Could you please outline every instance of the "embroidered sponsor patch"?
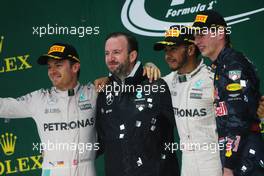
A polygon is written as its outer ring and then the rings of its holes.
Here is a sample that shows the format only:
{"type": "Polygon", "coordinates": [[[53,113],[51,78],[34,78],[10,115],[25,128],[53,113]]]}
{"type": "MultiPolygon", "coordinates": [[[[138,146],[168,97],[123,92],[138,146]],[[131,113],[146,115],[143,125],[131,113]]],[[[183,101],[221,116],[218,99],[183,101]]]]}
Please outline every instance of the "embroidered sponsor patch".
{"type": "Polygon", "coordinates": [[[241,71],[239,70],[231,70],[230,72],[229,70],[228,76],[231,80],[235,81],[241,78],[241,71]]]}
{"type": "Polygon", "coordinates": [[[231,91],[237,91],[242,89],[241,85],[237,83],[231,83],[232,84],[228,84],[226,87],[226,90],[231,91]]]}
{"type": "Polygon", "coordinates": [[[202,93],[190,93],[190,98],[193,99],[202,99],[202,93]]]}
{"type": "Polygon", "coordinates": [[[45,114],[52,113],[59,113],[62,111],[58,108],[46,108],[44,112],[45,114]]]}
{"type": "Polygon", "coordinates": [[[78,105],[82,111],[83,110],[92,109],[92,105],[90,103],[86,103],[84,104],[80,104],[78,105]]]}
{"type": "Polygon", "coordinates": [[[165,34],[165,37],[179,37],[180,33],[180,31],[174,28],[167,30],[165,34]]]}
{"type": "Polygon", "coordinates": [[[83,92],[81,92],[79,96],[79,102],[87,101],[87,98],[83,92]]]}
{"type": "Polygon", "coordinates": [[[137,91],[136,95],[136,99],[137,98],[139,99],[143,97],[142,92],[141,91],[137,91]]]}
{"type": "Polygon", "coordinates": [[[228,94],[229,97],[233,97],[234,98],[239,96],[241,94],[228,94]]]}
{"type": "Polygon", "coordinates": [[[62,53],[64,51],[65,47],[63,46],[55,45],[53,46],[52,46],[48,52],[48,54],[52,53],[53,52],[58,52],[62,53]]]}
{"type": "Polygon", "coordinates": [[[246,87],[246,81],[244,80],[240,80],[240,83],[241,87],[246,87]]]}
{"type": "Polygon", "coordinates": [[[216,107],[215,112],[216,116],[220,117],[226,115],[228,115],[228,112],[225,102],[219,102],[219,107],[216,107]]]}
{"type": "Polygon", "coordinates": [[[206,21],[208,17],[207,15],[197,15],[195,19],[195,22],[199,22],[206,23],[206,21]]]}
{"type": "Polygon", "coordinates": [[[114,100],[114,95],[113,97],[112,93],[109,93],[106,97],[106,103],[107,105],[111,105],[112,104],[114,100]]]}
{"type": "Polygon", "coordinates": [[[203,80],[199,80],[195,82],[194,87],[197,89],[201,89],[202,87],[202,85],[204,81],[203,80]]]}

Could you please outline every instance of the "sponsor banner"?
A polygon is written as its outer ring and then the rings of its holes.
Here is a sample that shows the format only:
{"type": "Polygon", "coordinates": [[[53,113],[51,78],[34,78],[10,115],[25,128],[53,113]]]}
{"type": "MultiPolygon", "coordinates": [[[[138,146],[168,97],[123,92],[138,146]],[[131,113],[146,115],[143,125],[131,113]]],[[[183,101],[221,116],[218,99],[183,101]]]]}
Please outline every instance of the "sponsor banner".
{"type": "MultiPolygon", "coordinates": [[[[228,14],[222,13],[228,25],[232,25],[250,20],[253,15],[264,12],[263,6],[254,8],[242,8],[236,4],[242,2],[238,1],[231,3],[227,1],[212,0],[198,1],[185,0],[155,1],[155,11],[153,8],[153,2],[149,0],[126,0],[123,6],[121,14],[121,19],[124,26],[130,31],[139,35],[157,37],[164,36],[164,31],[172,25],[182,25],[191,26],[194,21],[194,17],[196,13],[207,10],[219,10],[219,7],[226,6],[230,8],[240,10],[237,12],[228,14]]],[[[200,16],[195,19],[202,22],[206,20],[206,16],[200,16]]],[[[219,12],[222,12],[221,8],[219,12]]]]}

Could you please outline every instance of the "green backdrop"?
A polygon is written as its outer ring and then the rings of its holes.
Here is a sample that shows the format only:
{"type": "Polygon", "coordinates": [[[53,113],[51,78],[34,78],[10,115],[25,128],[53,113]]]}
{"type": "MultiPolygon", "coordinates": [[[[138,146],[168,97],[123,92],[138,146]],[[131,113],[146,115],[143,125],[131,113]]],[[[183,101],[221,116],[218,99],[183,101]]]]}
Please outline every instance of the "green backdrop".
{"type": "MultiPolygon", "coordinates": [[[[77,0],[73,1],[53,0],[48,0],[44,1],[36,0],[21,1],[17,0],[12,1],[2,0],[0,7],[0,80],[1,84],[0,91],[0,97],[17,97],[26,93],[43,87],[46,88],[51,86],[47,76],[47,68],[36,64],[36,60],[38,56],[46,52],[49,46],[55,42],[65,42],[74,45],[78,51],[82,62],[80,82],[84,83],[88,81],[92,81],[96,78],[107,74],[107,70],[104,63],[104,39],[109,32],[120,31],[132,32],[138,39],[140,46],[140,57],[143,62],[151,61],[160,67],[163,74],[169,73],[168,68],[163,60],[163,53],[152,51],[153,43],[162,39],[163,31],[172,24],[177,23],[191,24],[194,18],[196,12],[208,9],[213,9],[219,11],[225,18],[232,28],[232,32],[231,36],[233,47],[244,52],[255,64],[258,68],[260,77],[262,82],[264,75],[264,57],[262,53],[264,37],[263,32],[264,4],[264,0],[256,0],[246,1],[234,0],[230,1],[224,0],[213,1],[207,0],[202,1],[180,0],[121,0],[117,1],[103,0],[77,0]]],[[[32,143],[39,141],[35,123],[31,118],[11,120],[0,118],[0,135],[10,133],[17,137],[14,147],[14,153],[8,156],[0,145],[0,175],[15,176],[35,176],[40,175],[40,167],[38,163],[40,155],[37,151],[32,151],[32,143]]],[[[103,157],[96,162],[99,176],[103,176],[103,167],[102,163],[103,157]]],[[[263,93],[263,83],[261,82],[262,90],[263,93]]]]}

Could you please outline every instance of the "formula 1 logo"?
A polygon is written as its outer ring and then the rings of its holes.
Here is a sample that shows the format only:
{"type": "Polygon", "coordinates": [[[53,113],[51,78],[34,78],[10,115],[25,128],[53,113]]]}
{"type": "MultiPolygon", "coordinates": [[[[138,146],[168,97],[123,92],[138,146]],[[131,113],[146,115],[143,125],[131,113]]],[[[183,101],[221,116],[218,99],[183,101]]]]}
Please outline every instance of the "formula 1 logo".
{"type": "MultiPolygon", "coordinates": [[[[146,11],[145,6],[146,5],[145,0],[126,0],[123,6],[121,13],[121,19],[124,26],[130,31],[137,34],[145,36],[159,37],[164,36],[164,31],[170,27],[168,26],[177,25],[183,25],[188,26],[192,25],[193,21],[194,21],[193,17],[189,20],[185,22],[177,22],[182,17],[188,15],[194,15],[198,12],[214,9],[217,3],[224,3],[221,1],[217,1],[215,0],[204,3],[194,2],[197,4],[191,5],[185,5],[187,0],[171,0],[169,4],[165,6],[170,6],[168,10],[163,15],[165,19],[158,19],[152,16],[146,11]],[[169,21],[169,19],[170,18],[173,20],[169,21]]],[[[249,16],[260,12],[264,11],[264,8],[259,8],[254,10],[248,11],[244,11],[238,14],[233,14],[229,16],[224,17],[228,25],[232,25],[238,23],[250,20],[249,16]]]]}
{"type": "Polygon", "coordinates": [[[172,0],[171,5],[172,6],[177,5],[184,4],[185,0],[172,0]]]}

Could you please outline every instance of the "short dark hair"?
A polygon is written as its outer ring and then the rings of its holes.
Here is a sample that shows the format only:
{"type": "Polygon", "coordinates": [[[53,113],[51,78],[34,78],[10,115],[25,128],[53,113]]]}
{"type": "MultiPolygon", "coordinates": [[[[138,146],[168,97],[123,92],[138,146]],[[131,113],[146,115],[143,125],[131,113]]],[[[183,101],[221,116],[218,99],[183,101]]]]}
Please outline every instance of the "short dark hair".
{"type": "Polygon", "coordinates": [[[110,38],[116,37],[123,36],[125,37],[128,43],[128,53],[132,52],[133,51],[137,51],[138,53],[138,43],[135,37],[128,33],[122,32],[115,32],[111,33],[106,37],[105,42],[110,38]]]}

